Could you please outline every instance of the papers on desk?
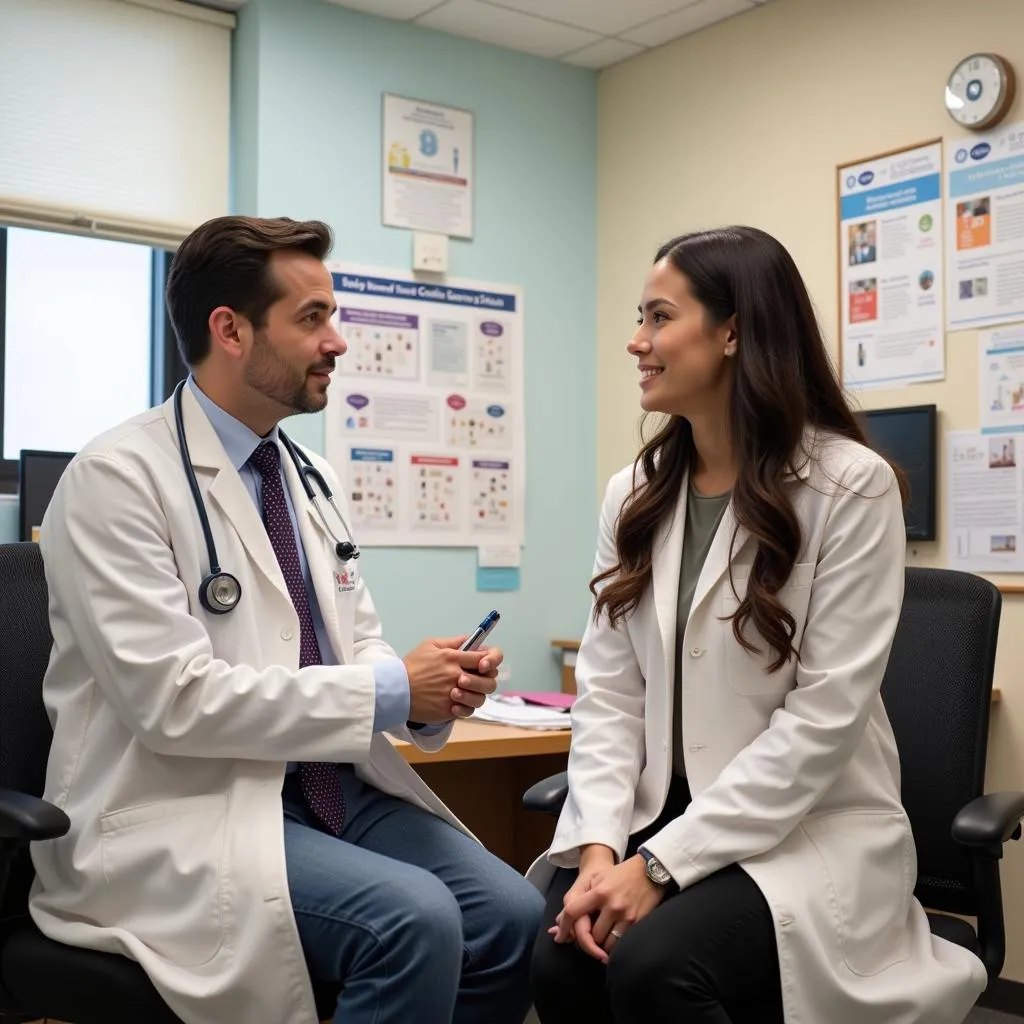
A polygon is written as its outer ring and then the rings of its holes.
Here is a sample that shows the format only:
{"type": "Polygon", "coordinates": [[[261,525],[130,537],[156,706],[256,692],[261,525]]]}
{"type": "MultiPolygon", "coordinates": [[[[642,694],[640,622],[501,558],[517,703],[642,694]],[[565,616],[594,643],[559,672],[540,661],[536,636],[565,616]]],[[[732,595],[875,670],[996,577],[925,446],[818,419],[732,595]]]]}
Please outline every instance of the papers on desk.
{"type": "Polygon", "coordinates": [[[548,707],[530,703],[519,696],[497,694],[487,697],[484,706],[476,710],[472,718],[479,721],[537,730],[558,730],[570,728],[570,719],[568,709],[548,707]]]}

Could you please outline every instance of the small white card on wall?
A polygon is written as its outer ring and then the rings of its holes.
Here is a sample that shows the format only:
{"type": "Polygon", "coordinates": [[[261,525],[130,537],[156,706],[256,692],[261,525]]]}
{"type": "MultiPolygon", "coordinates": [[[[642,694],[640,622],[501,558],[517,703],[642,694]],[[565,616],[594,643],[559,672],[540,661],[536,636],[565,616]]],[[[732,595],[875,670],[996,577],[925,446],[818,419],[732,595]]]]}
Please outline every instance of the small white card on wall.
{"type": "Polygon", "coordinates": [[[478,546],[478,567],[483,568],[518,568],[521,563],[521,548],[515,544],[494,544],[478,546]]]}

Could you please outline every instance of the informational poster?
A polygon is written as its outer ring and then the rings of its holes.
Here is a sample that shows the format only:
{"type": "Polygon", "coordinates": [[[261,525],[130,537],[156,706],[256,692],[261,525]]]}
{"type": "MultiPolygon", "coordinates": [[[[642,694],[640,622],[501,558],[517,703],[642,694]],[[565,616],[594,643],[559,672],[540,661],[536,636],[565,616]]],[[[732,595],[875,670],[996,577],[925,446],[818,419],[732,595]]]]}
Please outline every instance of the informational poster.
{"type": "Polygon", "coordinates": [[[839,210],[840,314],[844,386],[854,389],[878,388],[944,379],[945,363],[942,300],[943,288],[942,215],[941,197],[942,161],[941,143],[937,142],[839,168],[839,210]]]}
{"type": "Polygon", "coordinates": [[[979,343],[980,424],[983,433],[1024,432],[1024,325],[979,332],[979,343]]]}
{"type": "Polygon", "coordinates": [[[987,326],[1024,319],[1024,122],[947,143],[947,186],[948,322],[950,330],[987,326]]]}
{"type": "Polygon", "coordinates": [[[516,286],[449,280],[441,284],[425,283],[404,272],[329,263],[334,282],[338,328],[349,349],[338,361],[327,411],[326,455],[343,480],[357,542],[363,546],[449,546],[522,545],[524,535],[525,457],[523,366],[523,296],[516,286]]]}
{"type": "Polygon", "coordinates": [[[950,432],[948,436],[946,477],[947,485],[947,504],[950,518],[948,564],[950,568],[976,572],[1023,572],[1024,566],[1024,437],[1016,433],[983,434],[979,432],[950,432]]]}
{"type": "Polygon", "coordinates": [[[466,238],[473,237],[473,114],[467,111],[385,93],[383,100],[383,224],[466,238]]]}

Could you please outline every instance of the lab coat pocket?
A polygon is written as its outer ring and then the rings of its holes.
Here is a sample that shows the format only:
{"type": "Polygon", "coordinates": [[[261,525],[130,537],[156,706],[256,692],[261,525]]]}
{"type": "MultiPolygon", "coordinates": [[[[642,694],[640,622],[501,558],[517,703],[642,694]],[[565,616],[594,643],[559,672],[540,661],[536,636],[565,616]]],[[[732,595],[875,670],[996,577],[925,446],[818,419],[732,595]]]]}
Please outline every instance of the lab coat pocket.
{"type": "MultiPolygon", "coordinates": [[[[725,645],[724,660],[728,685],[738,694],[755,697],[780,697],[794,687],[794,660],[771,674],[767,669],[774,657],[770,647],[749,622],[745,625],[745,635],[759,649],[759,653],[747,650],[738,643],[732,630],[732,618],[746,592],[750,571],[734,571],[731,585],[727,574],[723,579],[720,612],[723,621],[721,634],[725,645]]],[[[777,595],[795,618],[794,647],[799,648],[806,620],[815,566],[814,562],[795,563],[789,578],[777,595]]]]}
{"type": "Polygon", "coordinates": [[[802,826],[823,864],[828,881],[830,902],[836,910],[840,944],[844,961],[851,972],[860,976],[872,976],[909,957],[911,950],[907,916],[916,873],[916,856],[909,824],[903,812],[839,812],[805,820],[802,826]]]}
{"type": "Polygon", "coordinates": [[[228,795],[211,794],[155,802],[102,815],[100,820],[103,869],[108,888],[107,897],[119,918],[116,924],[127,929],[164,959],[181,966],[198,966],[213,959],[222,947],[226,928],[225,843],[228,795]]]}

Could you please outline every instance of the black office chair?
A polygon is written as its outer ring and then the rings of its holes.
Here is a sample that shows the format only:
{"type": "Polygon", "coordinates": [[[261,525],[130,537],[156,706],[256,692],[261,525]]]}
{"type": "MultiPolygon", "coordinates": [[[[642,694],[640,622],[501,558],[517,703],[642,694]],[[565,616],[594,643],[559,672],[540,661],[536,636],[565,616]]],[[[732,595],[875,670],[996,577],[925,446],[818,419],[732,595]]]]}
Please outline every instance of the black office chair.
{"type": "MultiPolygon", "coordinates": [[[[910,819],[918,852],[917,896],[929,912],[932,932],[979,954],[992,981],[999,976],[1006,952],[999,866],[1006,841],[1020,838],[1024,804],[1024,792],[1000,792],[983,796],[994,664],[1002,599],[997,587],[975,575],[950,570],[909,568],[906,574],[906,590],[897,632],[882,687],[883,700],[892,723],[900,755],[903,801],[910,819]],[[950,913],[976,918],[977,930],[968,923],[950,913]]],[[[522,799],[529,810],[558,814],[568,792],[565,772],[531,786],[522,799]]]]}
{"type": "MultiPolygon", "coordinates": [[[[40,933],[27,913],[27,896],[34,875],[27,843],[64,836],[71,824],[63,811],[41,799],[52,732],[42,704],[42,682],[52,643],[49,627],[47,590],[39,548],[33,543],[0,544],[0,875],[0,1021],[9,1024],[46,1018],[77,1024],[182,1024],[156,993],[138,963],[117,954],[80,949],[52,941],[40,933]]],[[[331,1019],[336,1003],[338,986],[314,982],[314,992],[320,1019],[331,1019]]]]}

